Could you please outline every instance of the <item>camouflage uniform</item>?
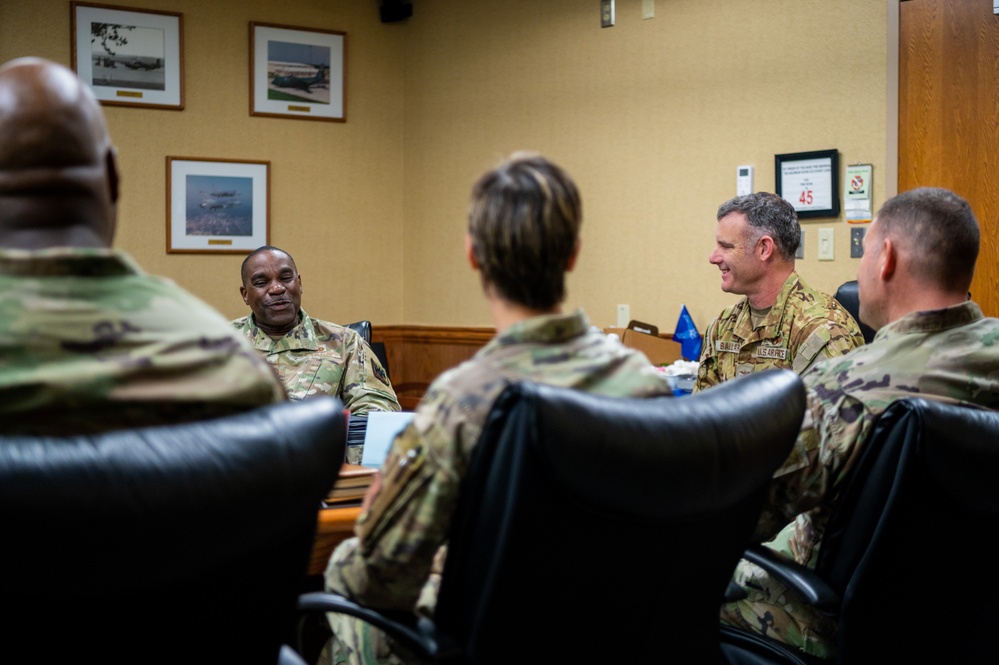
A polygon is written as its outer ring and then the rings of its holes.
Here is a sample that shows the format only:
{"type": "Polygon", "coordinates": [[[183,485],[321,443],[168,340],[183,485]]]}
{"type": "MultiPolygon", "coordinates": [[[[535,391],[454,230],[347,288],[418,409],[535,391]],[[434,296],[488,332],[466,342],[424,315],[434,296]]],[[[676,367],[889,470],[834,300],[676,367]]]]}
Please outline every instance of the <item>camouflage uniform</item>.
{"type": "Polygon", "coordinates": [[[283,388],[271,370],[217,312],[170,281],[143,273],[129,257],[113,250],[60,248],[35,252],[0,250],[0,410],[3,420],[0,430],[6,433],[47,434],[89,433],[130,427],[195,420],[230,414],[286,399],[283,388]]]}
{"type": "MultiPolygon", "coordinates": [[[[386,372],[371,349],[357,333],[349,328],[312,318],[302,309],[299,314],[300,323],[279,340],[274,340],[257,327],[252,314],[233,321],[232,325],[249,338],[250,342],[271,364],[284,384],[290,399],[299,400],[318,394],[327,394],[340,398],[353,415],[362,415],[372,411],[400,411],[400,406],[386,372]]],[[[351,446],[347,453],[348,462],[359,465],[364,446],[351,446]]]]}
{"type": "MultiPolygon", "coordinates": [[[[415,419],[396,439],[382,469],[382,485],[369,510],[357,519],[355,535],[335,549],[326,572],[326,587],[374,607],[411,610],[432,614],[444,554],[434,555],[444,543],[457,499],[458,489],[482,425],[496,397],[510,382],[523,379],[611,396],[641,396],[672,393],[662,377],[642,354],[626,348],[591,328],[583,313],[537,317],[515,324],[487,344],[470,360],[435,379],[416,411],[415,419]]],[[[339,641],[336,662],[400,662],[390,652],[383,635],[368,625],[340,615],[328,615],[339,641]]]]}
{"type": "Polygon", "coordinates": [[[753,329],[748,298],[725,310],[706,330],[694,391],[701,390],[730,379],[756,371],[774,368],[788,368],[800,374],[814,363],[823,359],[841,355],[865,343],[862,334],[855,320],[833,297],[807,287],[793,271],[785,281],[777,298],[761,326],[753,329]]]}
{"type": "MultiPolygon", "coordinates": [[[[821,538],[841,483],[878,418],[892,401],[915,395],[952,403],[969,403],[999,409],[999,319],[984,318],[978,306],[971,301],[944,309],[912,313],[882,328],[871,343],[840,358],[820,363],[802,377],[808,389],[808,405],[802,430],[790,457],[776,473],[770,499],[757,529],[757,540],[774,539],[766,545],[814,568],[821,538]]],[[[793,595],[759,569],[743,560],[736,571],[736,580],[748,590],[749,598],[723,607],[722,618],[728,623],[796,645],[807,652],[822,656],[833,655],[836,625],[796,601],[793,595]]]]}

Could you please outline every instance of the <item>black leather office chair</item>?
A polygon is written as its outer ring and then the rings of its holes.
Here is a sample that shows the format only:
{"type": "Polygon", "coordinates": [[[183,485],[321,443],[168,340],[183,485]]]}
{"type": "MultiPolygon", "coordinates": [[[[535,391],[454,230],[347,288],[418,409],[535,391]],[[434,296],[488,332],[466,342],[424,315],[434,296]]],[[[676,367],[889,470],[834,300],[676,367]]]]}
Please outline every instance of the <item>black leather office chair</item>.
{"type": "Polygon", "coordinates": [[[372,328],[369,320],[363,320],[347,324],[344,326],[358,333],[364,340],[367,344],[371,345],[372,335],[372,328]]]}
{"type": "MultiPolygon", "coordinates": [[[[830,521],[814,571],[808,571],[782,558],[753,556],[753,560],[838,618],[838,662],[848,664],[911,662],[962,663],[990,662],[997,656],[993,631],[999,623],[999,582],[996,577],[991,545],[992,531],[999,522],[999,412],[910,398],[893,403],[881,416],[853,471],[830,521]]],[[[726,629],[724,649],[729,663],[813,663],[795,649],[726,629]]]]}
{"type": "Polygon", "coordinates": [[[856,280],[852,280],[844,283],[837,289],[834,298],[848,311],[858,324],[864,337],[865,343],[870,343],[874,338],[876,331],[866,324],[861,321],[859,315],[859,299],[858,284],[856,280]]]}
{"type": "Polygon", "coordinates": [[[452,526],[435,624],[409,616],[406,625],[341,597],[319,593],[303,595],[299,606],[308,611],[333,609],[371,621],[417,652],[474,663],[545,662],[585,662],[604,656],[615,662],[718,662],[718,610],[731,573],[756,524],[771,473],[785,459],[801,425],[805,394],[799,378],[788,370],[774,370],[745,377],[686,398],[612,399],[561,388],[524,384],[510,386],[495,403],[471,459],[452,526]]]}
{"type": "MultiPolygon", "coordinates": [[[[69,661],[112,663],[277,663],[280,647],[292,638],[296,599],[303,587],[320,501],[333,484],[344,456],[345,429],[341,402],[329,397],[273,405],[211,421],[66,437],[0,436],[0,604],[3,608],[0,654],[5,662],[50,663],[69,661]]],[[[284,652],[284,663],[295,654],[284,652]]]]}
{"type": "Polygon", "coordinates": [[[370,321],[366,320],[362,320],[354,323],[347,324],[346,326],[361,335],[361,336],[370,347],[382,366],[385,370],[387,376],[391,377],[384,342],[372,342],[372,327],[370,321]]]}

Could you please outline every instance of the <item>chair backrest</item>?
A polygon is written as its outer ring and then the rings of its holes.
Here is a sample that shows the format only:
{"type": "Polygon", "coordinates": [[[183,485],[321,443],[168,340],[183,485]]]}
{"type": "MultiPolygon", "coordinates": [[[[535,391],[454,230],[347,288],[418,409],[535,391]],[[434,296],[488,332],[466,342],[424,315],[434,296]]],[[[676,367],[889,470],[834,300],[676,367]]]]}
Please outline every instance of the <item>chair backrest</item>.
{"type": "Polygon", "coordinates": [[[996,656],[993,631],[999,623],[999,591],[990,544],[992,530],[999,522],[999,412],[912,398],[896,401],[882,414],[860,457],[827,528],[816,570],[842,597],[839,625],[839,661],[846,663],[917,662],[987,662],[996,656]]]}
{"type": "Polygon", "coordinates": [[[370,345],[372,340],[372,328],[369,320],[363,320],[352,323],[346,324],[345,327],[352,329],[362,337],[366,343],[370,345]]]}
{"type": "Polygon", "coordinates": [[[861,322],[859,315],[859,298],[858,283],[855,279],[844,283],[837,289],[834,298],[848,311],[858,324],[864,337],[865,343],[870,343],[874,338],[876,331],[869,326],[861,322]]]}
{"type": "Polygon", "coordinates": [[[12,662],[56,662],[67,659],[107,663],[226,662],[277,663],[279,647],[292,637],[296,597],[302,590],[321,499],[333,485],[344,455],[345,425],[341,402],[329,396],[262,407],[253,411],[209,421],[69,437],[0,436],[0,603],[6,608],[0,650],[12,662]]]}
{"type": "Polygon", "coordinates": [[[718,613],[724,590],[757,521],[771,474],[788,454],[804,415],[804,391],[799,378],[788,370],[773,370],[744,377],[683,399],[668,398],[632,399],[599,397],[567,389],[525,384],[510,386],[495,403],[471,459],[451,531],[435,622],[443,633],[455,636],[472,662],[581,662],[606,654],[615,662],[649,662],[668,656],[677,662],[718,661],[718,613]]]}

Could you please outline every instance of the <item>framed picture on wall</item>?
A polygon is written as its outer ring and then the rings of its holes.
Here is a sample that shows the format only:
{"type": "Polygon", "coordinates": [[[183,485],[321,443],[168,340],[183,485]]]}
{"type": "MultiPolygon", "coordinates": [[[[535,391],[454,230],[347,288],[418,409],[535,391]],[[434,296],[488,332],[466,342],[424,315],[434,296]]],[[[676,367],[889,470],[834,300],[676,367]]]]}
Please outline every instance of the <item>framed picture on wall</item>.
{"type": "Polygon", "coordinates": [[[775,156],[775,171],[776,193],[795,207],[799,219],[826,217],[837,217],[840,211],[838,150],[833,149],[807,152],[779,154],[775,156]]]}
{"type": "Polygon", "coordinates": [[[167,156],[167,253],[223,253],[246,254],[260,246],[269,244],[269,161],[258,161],[173,157],[167,156]]]}
{"type": "Polygon", "coordinates": [[[183,80],[183,14],[76,2],[71,2],[72,66],[82,80],[90,86],[101,103],[106,105],[141,106],[177,110],[184,109],[183,80]]]}
{"type": "Polygon", "coordinates": [[[345,76],[346,32],[312,29],[250,22],[250,115],[345,122],[345,76]]]}

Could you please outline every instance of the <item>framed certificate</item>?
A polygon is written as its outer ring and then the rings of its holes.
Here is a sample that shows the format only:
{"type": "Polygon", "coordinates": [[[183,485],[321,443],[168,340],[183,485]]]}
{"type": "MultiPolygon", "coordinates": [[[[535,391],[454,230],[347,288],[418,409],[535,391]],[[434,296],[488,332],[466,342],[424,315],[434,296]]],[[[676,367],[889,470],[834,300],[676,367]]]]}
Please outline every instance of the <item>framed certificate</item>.
{"type": "Polygon", "coordinates": [[[827,217],[836,217],[840,214],[838,150],[832,149],[811,152],[791,153],[775,155],[775,171],[776,193],[793,205],[800,219],[827,217]]]}

